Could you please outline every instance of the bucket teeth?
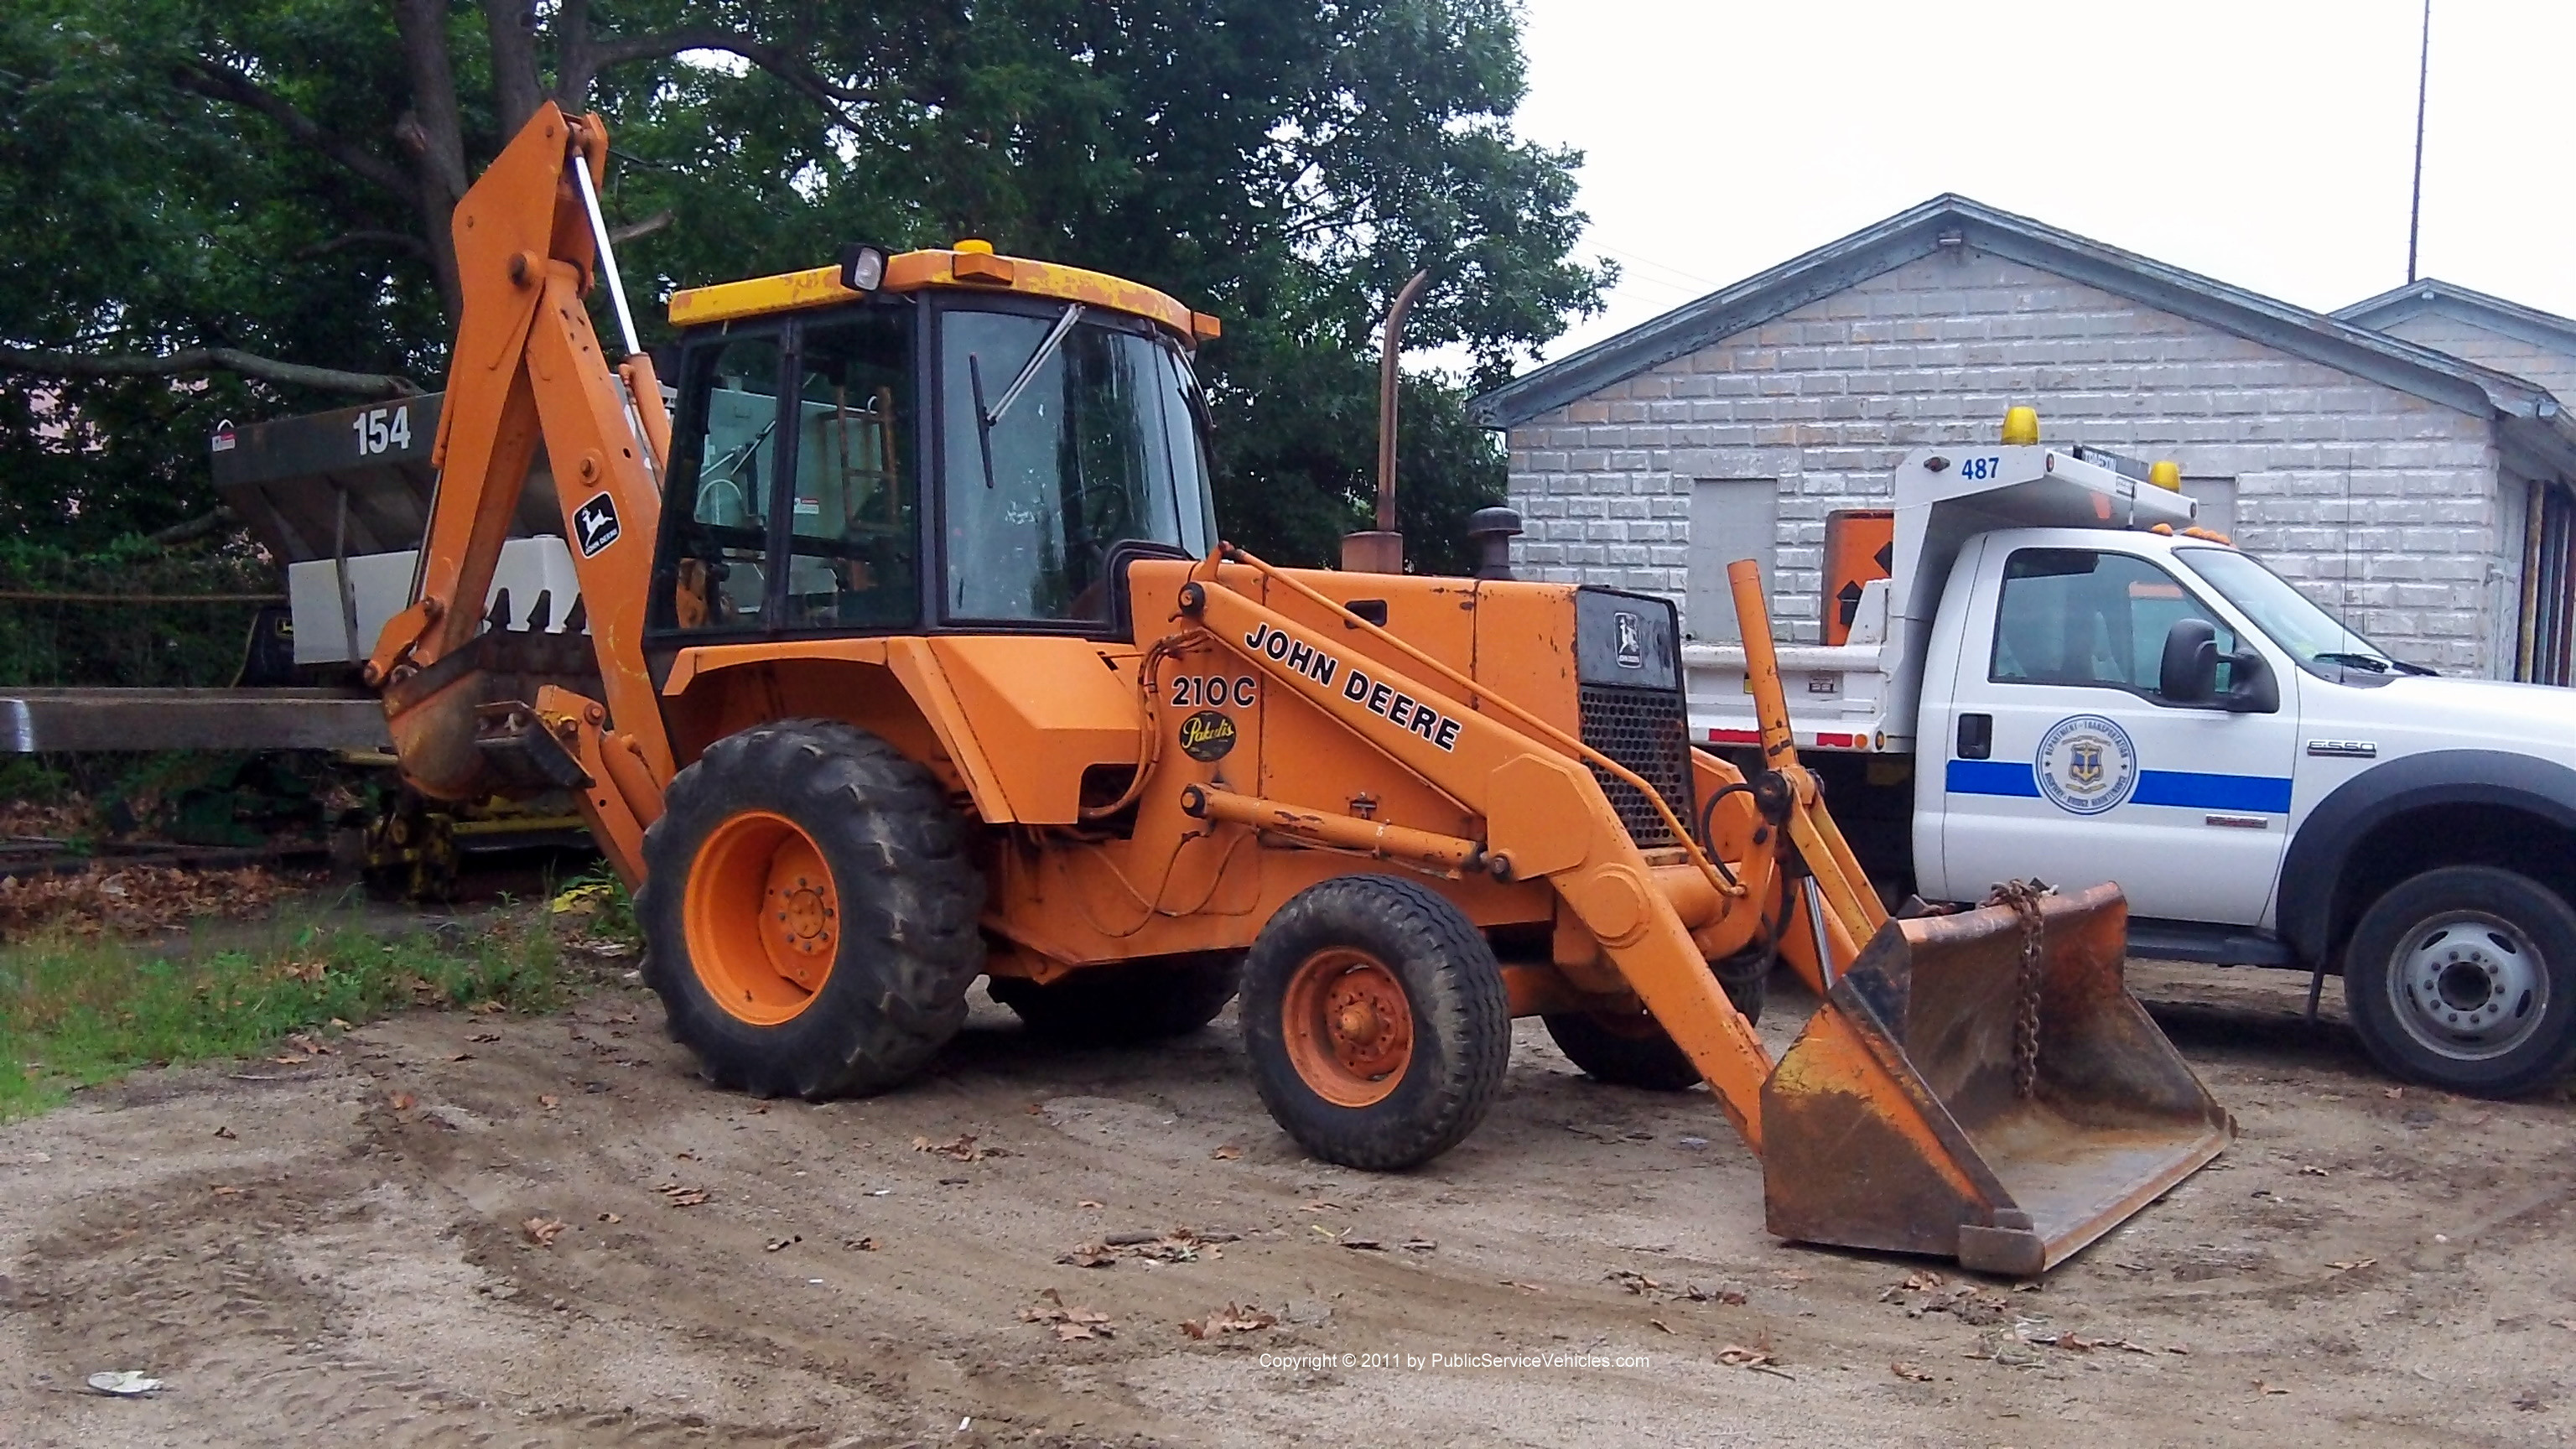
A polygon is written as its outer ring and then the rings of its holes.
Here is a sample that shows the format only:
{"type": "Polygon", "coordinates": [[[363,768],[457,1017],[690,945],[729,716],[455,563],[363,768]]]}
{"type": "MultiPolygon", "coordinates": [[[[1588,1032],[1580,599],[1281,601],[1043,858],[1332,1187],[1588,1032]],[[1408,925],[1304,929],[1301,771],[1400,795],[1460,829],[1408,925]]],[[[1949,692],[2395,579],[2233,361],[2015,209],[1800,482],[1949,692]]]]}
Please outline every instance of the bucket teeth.
{"type": "Polygon", "coordinates": [[[2071,1255],[2215,1157],[2233,1137],[2234,1125],[2124,986],[2125,901],[2114,884],[2038,899],[2038,972],[2024,973],[2026,918],[2006,904],[1953,915],[1891,920],[1861,952],[1762,1090],[1769,1230],[1792,1240],[1951,1257],[1974,1269],[2033,1276],[2071,1255]],[[2036,1007],[2036,1050],[2023,1012],[2036,1007]]]}

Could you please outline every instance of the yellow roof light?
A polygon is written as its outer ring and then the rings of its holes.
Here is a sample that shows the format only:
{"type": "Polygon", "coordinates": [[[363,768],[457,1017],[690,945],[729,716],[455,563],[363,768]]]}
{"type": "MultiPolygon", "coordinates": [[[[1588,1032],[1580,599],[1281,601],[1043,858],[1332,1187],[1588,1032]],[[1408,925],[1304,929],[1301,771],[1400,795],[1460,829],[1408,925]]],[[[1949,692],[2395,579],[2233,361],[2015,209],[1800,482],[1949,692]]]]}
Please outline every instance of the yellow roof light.
{"type": "Polygon", "coordinates": [[[991,242],[981,239],[962,239],[955,243],[952,250],[961,253],[992,255],[996,252],[991,242]]]}
{"type": "Polygon", "coordinates": [[[2150,465],[2148,481],[2154,486],[2176,492],[2181,492],[2181,476],[2178,463],[2171,460],[2159,460],[2150,465]]]}
{"type": "Polygon", "coordinates": [[[2039,443],[2039,423],[2035,409],[2028,406],[2014,406],[2007,409],[2002,430],[2002,443],[2007,446],[2030,446],[2039,443]]]}

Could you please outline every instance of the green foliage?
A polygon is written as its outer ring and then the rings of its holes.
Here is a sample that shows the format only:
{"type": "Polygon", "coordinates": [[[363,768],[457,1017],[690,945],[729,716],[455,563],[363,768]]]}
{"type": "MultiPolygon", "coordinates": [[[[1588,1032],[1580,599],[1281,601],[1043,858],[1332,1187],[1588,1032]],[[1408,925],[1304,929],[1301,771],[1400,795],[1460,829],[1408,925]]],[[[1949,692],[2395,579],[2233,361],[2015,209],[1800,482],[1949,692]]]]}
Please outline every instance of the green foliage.
{"type": "MultiPolygon", "coordinates": [[[[430,0],[25,0],[0,14],[0,342],[107,354],[220,344],[307,363],[438,381],[445,344],[443,155],[476,172],[512,127],[509,96],[561,84],[569,104],[606,113],[617,145],[607,203],[616,224],[673,218],[620,253],[634,294],[814,264],[846,240],[942,245],[960,236],[1137,278],[1225,319],[1227,331],[1201,358],[1216,413],[1220,519],[1229,534],[1286,563],[1328,560],[1373,490],[1376,322],[1416,267],[1435,275],[1407,330],[1410,344],[1464,359],[1468,374],[1410,377],[1400,497],[1419,566],[1459,566],[1463,513],[1500,496],[1502,460],[1461,403],[1597,302],[1607,270],[1576,263],[1575,155],[1525,143],[1510,128],[1525,85],[1512,0],[812,0],[628,0],[616,6],[453,0],[441,29],[396,24],[430,0]],[[515,63],[487,18],[534,12],[533,66],[515,63]],[[224,66],[260,90],[255,105],[208,79],[224,66]],[[729,55],[679,50],[681,30],[733,45],[729,55]],[[438,92],[427,51],[454,79],[438,92]]],[[[334,400],[235,377],[61,382],[0,374],[0,525],[96,540],[194,515],[210,504],[203,441],[216,420],[303,411],[334,400]]]]}
{"type": "Polygon", "coordinates": [[[466,1007],[494,1001],[513,1011],[544,1011],[560,1003],[565,990],[554,940],[541,923],[515,918],[470,933],[383,935],[346,925],[280,921],[265,941],[194,956],[69,937],[39,940],[0,949],[0,1121],[58,1104],[70,1090],[113,1079],[137,1068],[261,1054],[292,1033],[336,1030],[415,1005],[466,1007]]]}
{"type": "MultiPolygon", "coordinates": [[[[0,538],[0,686],[218,686],[231,684],[240,670],[256,603],[166,603],[102,602],[100,595],[218,596],[271,594],[278,586],[275,568],[250,548],[181,553],[128,535],[80,553],[18,537],[0,538]]],[[[0,472],[0,498],[5,496],[5,472],[0,472]]]]}

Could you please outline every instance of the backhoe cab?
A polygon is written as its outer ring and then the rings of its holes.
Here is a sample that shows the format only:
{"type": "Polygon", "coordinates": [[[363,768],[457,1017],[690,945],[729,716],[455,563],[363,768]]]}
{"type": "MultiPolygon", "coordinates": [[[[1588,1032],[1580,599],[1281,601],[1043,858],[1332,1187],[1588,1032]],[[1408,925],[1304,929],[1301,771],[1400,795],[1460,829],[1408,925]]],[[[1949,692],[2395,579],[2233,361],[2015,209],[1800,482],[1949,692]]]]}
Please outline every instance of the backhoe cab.
{"type": "Polygon", "coordinates": [[[2039,1273],[2220,1152],[2233,1127],[2121,985],[2119,893],[2016,894],[1982,911],[1891,922],[1796,759],[1755,574],[1735,570],[1766,767],[1749,776],[1686,742],[1677,616],[1666,600],[1563,585],[1280,569],[1216,540],[1191,354],[1218,326],[1152,289],[967,243],[678,293],[677,422],[640,353],[610,371],[583,304],[596,275],[615,285],[595,202],[605,130],[544,108],[461,203],[455,225],[468,288],[440,444],[444,467],[418,594],[373,656],[407,774],[432,794],[524,780],[575,786],[608,856],[637,888],[649,980],[711,1080],[764,1095],[879,1091],[907,1079],[957,1030],[978,975],[1039,1034],[1145,1041],[1202,1027],[1237,995],[1255,1082],[1280,1125],[1318,1157],[1375,1170],[1425,1163],[1474,1127],[1502,1084],[1513,1016],[1540,1015],[1573,1061],[1603,1081],[1675,1090],[1703,1082],[1765,1165],[1771,1227],[1785,1237],[1955,1256],[1984,1269],[2039,1273]],[[579,572],[590,657],[560,659],[448,605],[477,598],[541,433],[579,572]],[[1752,1025],[1772,963],[1785,960],[1825,1002],[1776,1072],[1752,1025]]]}

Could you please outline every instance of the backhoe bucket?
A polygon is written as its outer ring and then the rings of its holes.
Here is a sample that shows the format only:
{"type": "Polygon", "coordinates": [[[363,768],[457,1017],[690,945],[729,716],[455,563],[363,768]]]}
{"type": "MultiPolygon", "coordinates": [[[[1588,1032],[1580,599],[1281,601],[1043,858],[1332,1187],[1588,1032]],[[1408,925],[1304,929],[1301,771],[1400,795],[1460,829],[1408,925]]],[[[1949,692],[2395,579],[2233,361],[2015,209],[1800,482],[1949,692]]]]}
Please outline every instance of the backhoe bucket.
{"type": "Polygon", "coordinates": [[[2071,896],[2040,897],[2036,1051],[2023,1082],[2025,917],[2011,905],[1887,923],[1861,952],[1762,1089],[1768,1230],[1785,1239],[1950,1257],[1975,1270],[2034,1277],[2073,1254],[2217,1156],[2236,1128],[2124,985],[2125,898],[2108,883],[2071,896]]]}

